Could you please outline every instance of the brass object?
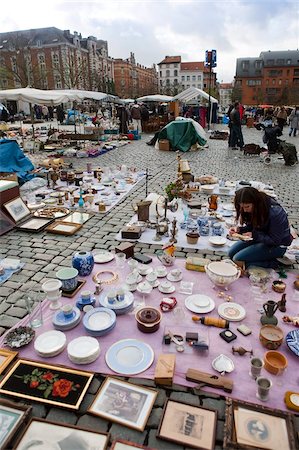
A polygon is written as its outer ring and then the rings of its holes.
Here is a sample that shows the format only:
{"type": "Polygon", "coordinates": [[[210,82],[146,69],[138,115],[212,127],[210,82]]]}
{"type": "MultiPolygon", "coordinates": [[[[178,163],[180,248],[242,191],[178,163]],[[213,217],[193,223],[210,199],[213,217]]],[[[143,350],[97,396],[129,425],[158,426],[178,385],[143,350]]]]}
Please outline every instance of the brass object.
{"type": "Polygon", "coordinates": [[[97,284],[111,284],[117,280],[118,278],[118,274],[115,272],[111,270],[101,270],[94,275],[92,279],[97,284]],[[107,279],[107,280],[99,278],[99,276],[100,276],[104,274],[108,274],[112,275],[111,278],[107,279]]]}
{"type": "Polygon", "coordinates": [[[232,350],[232,354],[237,353],[241,356],[243,356],[247,353],[250,353],[248,354],[253,355],[253,350],[246,350],[245,348],[241,347],[234,347],[233,345],[232,350]]]}

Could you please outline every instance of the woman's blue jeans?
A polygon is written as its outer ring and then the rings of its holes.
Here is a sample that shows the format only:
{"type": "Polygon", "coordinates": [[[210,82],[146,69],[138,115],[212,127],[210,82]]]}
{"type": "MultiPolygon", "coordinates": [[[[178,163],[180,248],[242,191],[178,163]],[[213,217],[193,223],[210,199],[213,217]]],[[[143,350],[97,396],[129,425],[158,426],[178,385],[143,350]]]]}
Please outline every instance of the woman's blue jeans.
{"type": "Polygon", "coordinates": [[[271,247],[261,243],[239,241],[232,246],[229,251],[228,254],[231,260],[235,262],[239,261],[245,263],[245,267],[254,266],[262,267],[267,268],[277,268],[276,258],[282,257],[286,253],[286,248],[276,247],[271,247]]]}

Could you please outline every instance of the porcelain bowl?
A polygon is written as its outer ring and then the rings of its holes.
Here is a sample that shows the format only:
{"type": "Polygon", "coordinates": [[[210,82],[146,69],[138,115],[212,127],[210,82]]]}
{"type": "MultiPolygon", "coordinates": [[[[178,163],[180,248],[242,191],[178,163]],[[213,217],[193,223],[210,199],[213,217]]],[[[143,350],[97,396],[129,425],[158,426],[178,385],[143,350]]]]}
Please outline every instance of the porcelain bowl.
{"type": "Polygon", "coordinates": [[[213,283],[217,286],[222,287],[226,287],[228,286],[239,278],[241,273],[241,269],[237,267],[234,263],[230,262],[221,261],[219,262],[211,262],[205,266],[205,271],[208,276],[213,283]]]}

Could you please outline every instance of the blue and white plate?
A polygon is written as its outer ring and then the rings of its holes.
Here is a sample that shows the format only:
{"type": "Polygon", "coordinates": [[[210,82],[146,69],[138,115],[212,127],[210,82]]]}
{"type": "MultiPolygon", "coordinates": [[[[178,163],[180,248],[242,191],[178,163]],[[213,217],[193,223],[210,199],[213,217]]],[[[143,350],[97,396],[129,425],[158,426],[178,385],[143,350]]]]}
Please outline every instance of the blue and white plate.
{"type": "Polygon", "coordinates": [[[54,315],[52,321],[55,328],[62,331],[69,330],[73,328],[78,325],[79,321],[80,323],[81,315],[80,311],[77,307],[73,307],[73,311],[71,316],[66,318],[63,312],[63,311],[58,310],[54,315]]]}
{"type": "Polygon", "coordinates": [[[109,303],[106,295],[101,297],[100,296],[99,302],[101,306],[108,308],[114,311],[116,315],[124,314],[128,312],[133,308],[134,300],[134,295],[130,292],[125,292],[125,297],[123,301],[116,301],[115,303],[111,304],[109,303]]]}
{"type": "Polygon", "coordinates": [[[289,332],[286,336],[286,343],[290,350],[297,356],[299,356],[299,330],[297,329],[289,332]]]}
{"type": "Polygon", "coordinates": [[[110,309],[102,307],[98,307],[91,310],[86,313],[83,319],[83,324],[85,328],[88,332],[94,336],[101,336],[107,333],[113,329],[116,323],[116,316],[115,312],[110,309]]]}
{"type": "Polygon", "coordinates": [[[116,373],[124,375],[136,375],[148,369],[152,364],[154,360],[154,351],[149,345],[136,339],[123,339],[113,344],[108,350],[105,357],[106,363],[110,369],[116,373]]]}

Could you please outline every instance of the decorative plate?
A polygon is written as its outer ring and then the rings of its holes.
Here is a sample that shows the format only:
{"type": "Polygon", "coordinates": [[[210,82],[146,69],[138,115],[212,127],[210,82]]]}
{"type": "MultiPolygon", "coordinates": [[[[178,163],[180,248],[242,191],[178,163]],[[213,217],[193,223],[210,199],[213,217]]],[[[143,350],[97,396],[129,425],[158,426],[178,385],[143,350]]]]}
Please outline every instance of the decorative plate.
{"type": "Polygon", "coordinates": [[[39,335],[36,339],[34,343],[34,348],[37,353],[41,356],[46,357],[56,356],[63,351],[66,345],[66,336],[63,332],[54,330],[50,330],[39,335]]]}
{"type": "Polygon", "coordinates": [[[55,206],[51,207],[52,206],[46,206],[48,207],[38,209],[38,210],[34,212],[34,216],[38,217],[49,218],[55,218],[57,219],[65,216],[69,214],[70,212],[69,208],[55,206]]]}
{"type": "Polygon", "coordinates": [[[286,336],[286,343],[290,350],[297,356],[299,356],[299,330],[297,329],[289,332],[286,336]]]}
{"type": "Polygon", "coordinates": [[[225,237],[219,236],[211,236],[209,239],[209,243],[214,246],[222,246],[226,244],[227,243],[227,239],[225,237]]]}
{"type": "Polygon", "coordinates": [[[110,252],[103,250],[94,250],[93,252],[94,262],[100,264],[106,263],[112,261],[114,258],[114,254],[110,252]]]}
{"type": "Polygon", "coordinates": [[[234,369],[234,364],[232,360],[226,356],[222,354],[219,355],[219,356],[215,358],[212,362],[212,366],[214,369],[222,374],[226,373],[225,372],[229,373],[233,371],[234,369]]]}
{"type": "Polygon", "coordinates": [[[67,318],[65,316],[63,312],[64,311],[57,311],[54,315],[52,321],[55,328],[59,328],[65,330],[66,330],[70,329],[74,327],[79,323],[81,314],[80,315],[80,311],[77,307],[73,307],[73,311],[71,316],[67,318]]]}
{"type": "Polygon", "coordinates": [[[113,326],[116,321],[116,316],[114,312],[110,309],[102,307],[98,307],[93,309],[86,313],[83,319],[83,324],[85,328],[89,331],[93,332],[104,331],[109,329],[113,326]]]}
{"type": "Polygon", "coordinates": [[[220,317],[229,321],[239,321],[245,318],[246,314],[246,312],[244,308],[240,305],[236,303],[230,302],[227,302],[220,304],[218,308],[218,313],[220,317]]]}
{"type": "Polygon", "coordinates": [[[10,347],[11,348],[18,348],[23,346],[26,345],[31,342],[35,335],[35,331],[32,328],[28,327],[21,326],[21,327],[16,328],[8,333],[5,338],[4,345],[6,345],[10,347]]]}
{"type": "Polygon", "coordinates": [[[149,345],[136,339],[125,339],[117,342],[110,347],[106,353],[106,363],[111,370],[117,373],[125,375],[136,375],[148,369],[152,364],[154,360],[154,351],[149,345]]]}
{"type": "Polygon", "coordinates": [[[215,307],[215,302],[209,297],[205,295],[197,294],[195,294],[190,296],[185,299],[185,305],[187,309],[195,313],[207,313],[212,311],[215,307]]]}

